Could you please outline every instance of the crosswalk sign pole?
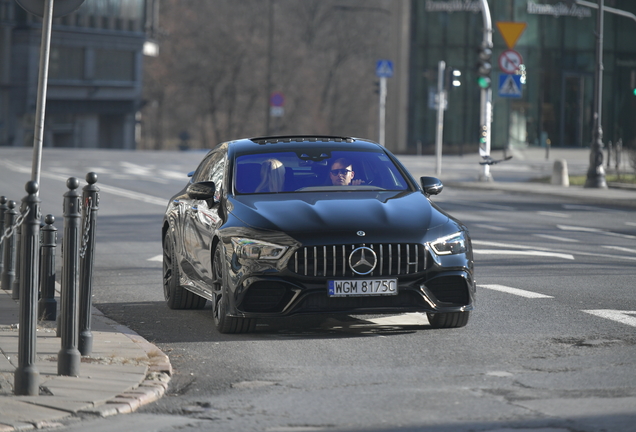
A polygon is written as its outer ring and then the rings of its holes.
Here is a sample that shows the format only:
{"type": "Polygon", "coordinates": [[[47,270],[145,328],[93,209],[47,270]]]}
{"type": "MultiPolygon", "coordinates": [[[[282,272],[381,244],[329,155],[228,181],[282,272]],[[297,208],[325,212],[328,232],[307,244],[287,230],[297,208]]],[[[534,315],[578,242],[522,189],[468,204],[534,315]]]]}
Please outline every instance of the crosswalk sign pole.
{"type": "MultiPolygon", "coordinates": [[[[490,85],[485,88],[481,87],[480,102],[480,134],[479,153],[482,155],[490,156],[491,144],[492,103],[492,90],[490,85]]],[[[490,12],[487,0],[481,0],[481,8],[484,26],[483,33],[483,41],[482,43],[484,47],[492,47],[492,24],[490,12]]],[[[490,165],[484,164],[478,178],[479,181],[493,181],[490,171],[490,165]]]]}
{"type": "Polygon", "coordinates": [[[385,146],[386,105],[387,91],[387,79],[393,76],[393,63],[389,60],[378,60],[376,64],[376,75],[379,79],[379,105],[378,142],[383,146],[385,146]]]}
{"type": "Polygon", "coordinates": [[[386,107],[387,85],[387,77],[381,77],[380,80],[379,103],[379,137],[378,141],[380,145],[385,146],[386,114],[386,107]]]}

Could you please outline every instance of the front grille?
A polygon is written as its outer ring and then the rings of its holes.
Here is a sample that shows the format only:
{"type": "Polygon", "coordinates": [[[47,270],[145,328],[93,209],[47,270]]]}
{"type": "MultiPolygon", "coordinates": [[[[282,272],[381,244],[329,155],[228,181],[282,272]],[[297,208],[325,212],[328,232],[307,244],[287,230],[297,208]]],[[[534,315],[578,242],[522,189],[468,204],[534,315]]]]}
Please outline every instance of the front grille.
{"type": "Polygon", "coordinates": [[[363,277],[377,277],[407,275],[425,271],[427,260],[425,247],[421,244],[363,244],[358,245],[331,245],[307,247],[301,248],[295,252],[288,264],[288,269],[297,274],[305,276],[326,277],[362,277],[353,272],[349,264],[349,257],[352,251],[361,246],[366,246],[373,250],[377,257],[377,263],[375,269],[363,277]]]}

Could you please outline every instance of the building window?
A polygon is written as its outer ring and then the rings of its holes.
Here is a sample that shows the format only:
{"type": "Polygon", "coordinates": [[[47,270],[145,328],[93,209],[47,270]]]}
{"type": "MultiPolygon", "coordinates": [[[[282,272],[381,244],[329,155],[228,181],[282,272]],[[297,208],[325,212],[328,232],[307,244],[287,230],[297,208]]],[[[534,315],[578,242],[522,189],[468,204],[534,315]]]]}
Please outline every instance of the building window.
{"type": "Polygon", "coordinates": [[[50,50],[49,71],[49,75],[50,79],[80,80],[84,78],[84,49],[80,47],[52,46],[50,50]]]}
{"type": "Polygon", "coordinates": [[[131,51],[127,51],[103,49],[99,49],[95,51],[95,79],[99,80],[120,81],[134,81],[135,52],[131,51]]]}

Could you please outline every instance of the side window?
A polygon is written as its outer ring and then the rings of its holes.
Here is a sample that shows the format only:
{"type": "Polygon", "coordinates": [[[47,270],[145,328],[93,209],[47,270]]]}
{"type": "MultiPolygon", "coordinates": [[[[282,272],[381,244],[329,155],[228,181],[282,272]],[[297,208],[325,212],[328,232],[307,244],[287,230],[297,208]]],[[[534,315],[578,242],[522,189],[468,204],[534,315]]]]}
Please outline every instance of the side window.
{"type": "Polygon", "coordinates": [[[218,153],[222,157],[215,158],[209,171],[207,181],[212,181],[215,185],[215,200],[220,200],[222,190],[224,182],[224,175],[226,163],[225,153],[218,153]]]}
{"type": "Polygon", "coordinates": [[[216,159],[217,154],[209,154],[205,159],[199,166],[195,172],[192,178],[192,182],[197,182],[206,181],[208,178],[208,174],[210,170],[211,166],[216,159]]]}
{"type": "Polygon", "coordinates": [[[212,181],[215,183],[215,199],[220,200],[224,179],[224,172],[226,164],[226,153],[221,150],[209,154],[196,170],[192,180],[193,182],[212,181]]]}

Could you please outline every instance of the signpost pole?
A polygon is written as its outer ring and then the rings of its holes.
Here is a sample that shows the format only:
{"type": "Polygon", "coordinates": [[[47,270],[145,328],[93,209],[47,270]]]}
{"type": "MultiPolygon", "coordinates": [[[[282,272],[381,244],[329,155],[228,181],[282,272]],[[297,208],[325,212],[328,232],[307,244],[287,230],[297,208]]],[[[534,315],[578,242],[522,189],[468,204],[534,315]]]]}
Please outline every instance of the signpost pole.
{"type": "Polygon", "coordinates": [[[35,124],[33,148],[32,175],[31,179],[40,185],[41,158],[44,132],[45,110],[47,88],[49,61],[52,21],[53,15],[54,0],[45,0],[45,6],[42,27],[41,46],[40,51],[39,72],[35,124]]]}
{"type": "MultiPolygon", "coordinates": [[[[480,122],[481,126],[484,130],[485,136],[485,144],[483,149],[486,155],[490,156],[491,142],[492,103],[492,90],[490,85],[486,88],[482,88],[480,96],[480,122]]],[[[486,47],[492,47],[492,24],[490,12],[487,0],[481,0],[481,6],[483,21],[483,40],[482,44],[486,47]]],[[[493,181],[490,171],[490,166],[485,163],[479,176],[479,181],[493,181]]]]}
{"type": "Polygon", "coordinates": [[[379,60],[376,64],[376,75],[379,79],[379,119],[378,136],[379,134],[378,143],[385,147],[385,136],[386,114],[387,83],[387,79],[393,76],[393,63],[389,60],[379,60]]]}
{"type": "Polygon", "coordinates": [[[437,116],[436,139],[435,154],[436,152],[436,176],[440,178],[442,169],[442,155],[443,133],[444,110],[446,102],[444,87],[445,61],[440,61],[438,65],[438,75],[437,98],[437,116]]]}
{"type": "Polygon", "coordinates": [[[380,77],[379,107],[379,144],[385,147],[385,135],[386,113],[386,107],[387,85],[387,77],[380,77]]]}
{"type": "Polygon", "coordinates": [[[601,117],[602,109],[602,91],[603,69],[603,28],[604,0],[598,0],[597,22],[596,35],[597,39],[596,54],[595,85],[595,105],[593,138],[589,160],[590,164],[588,170],[584,188],[607,188],[605,173],[603,166],[603,134],[601,117]]]}

